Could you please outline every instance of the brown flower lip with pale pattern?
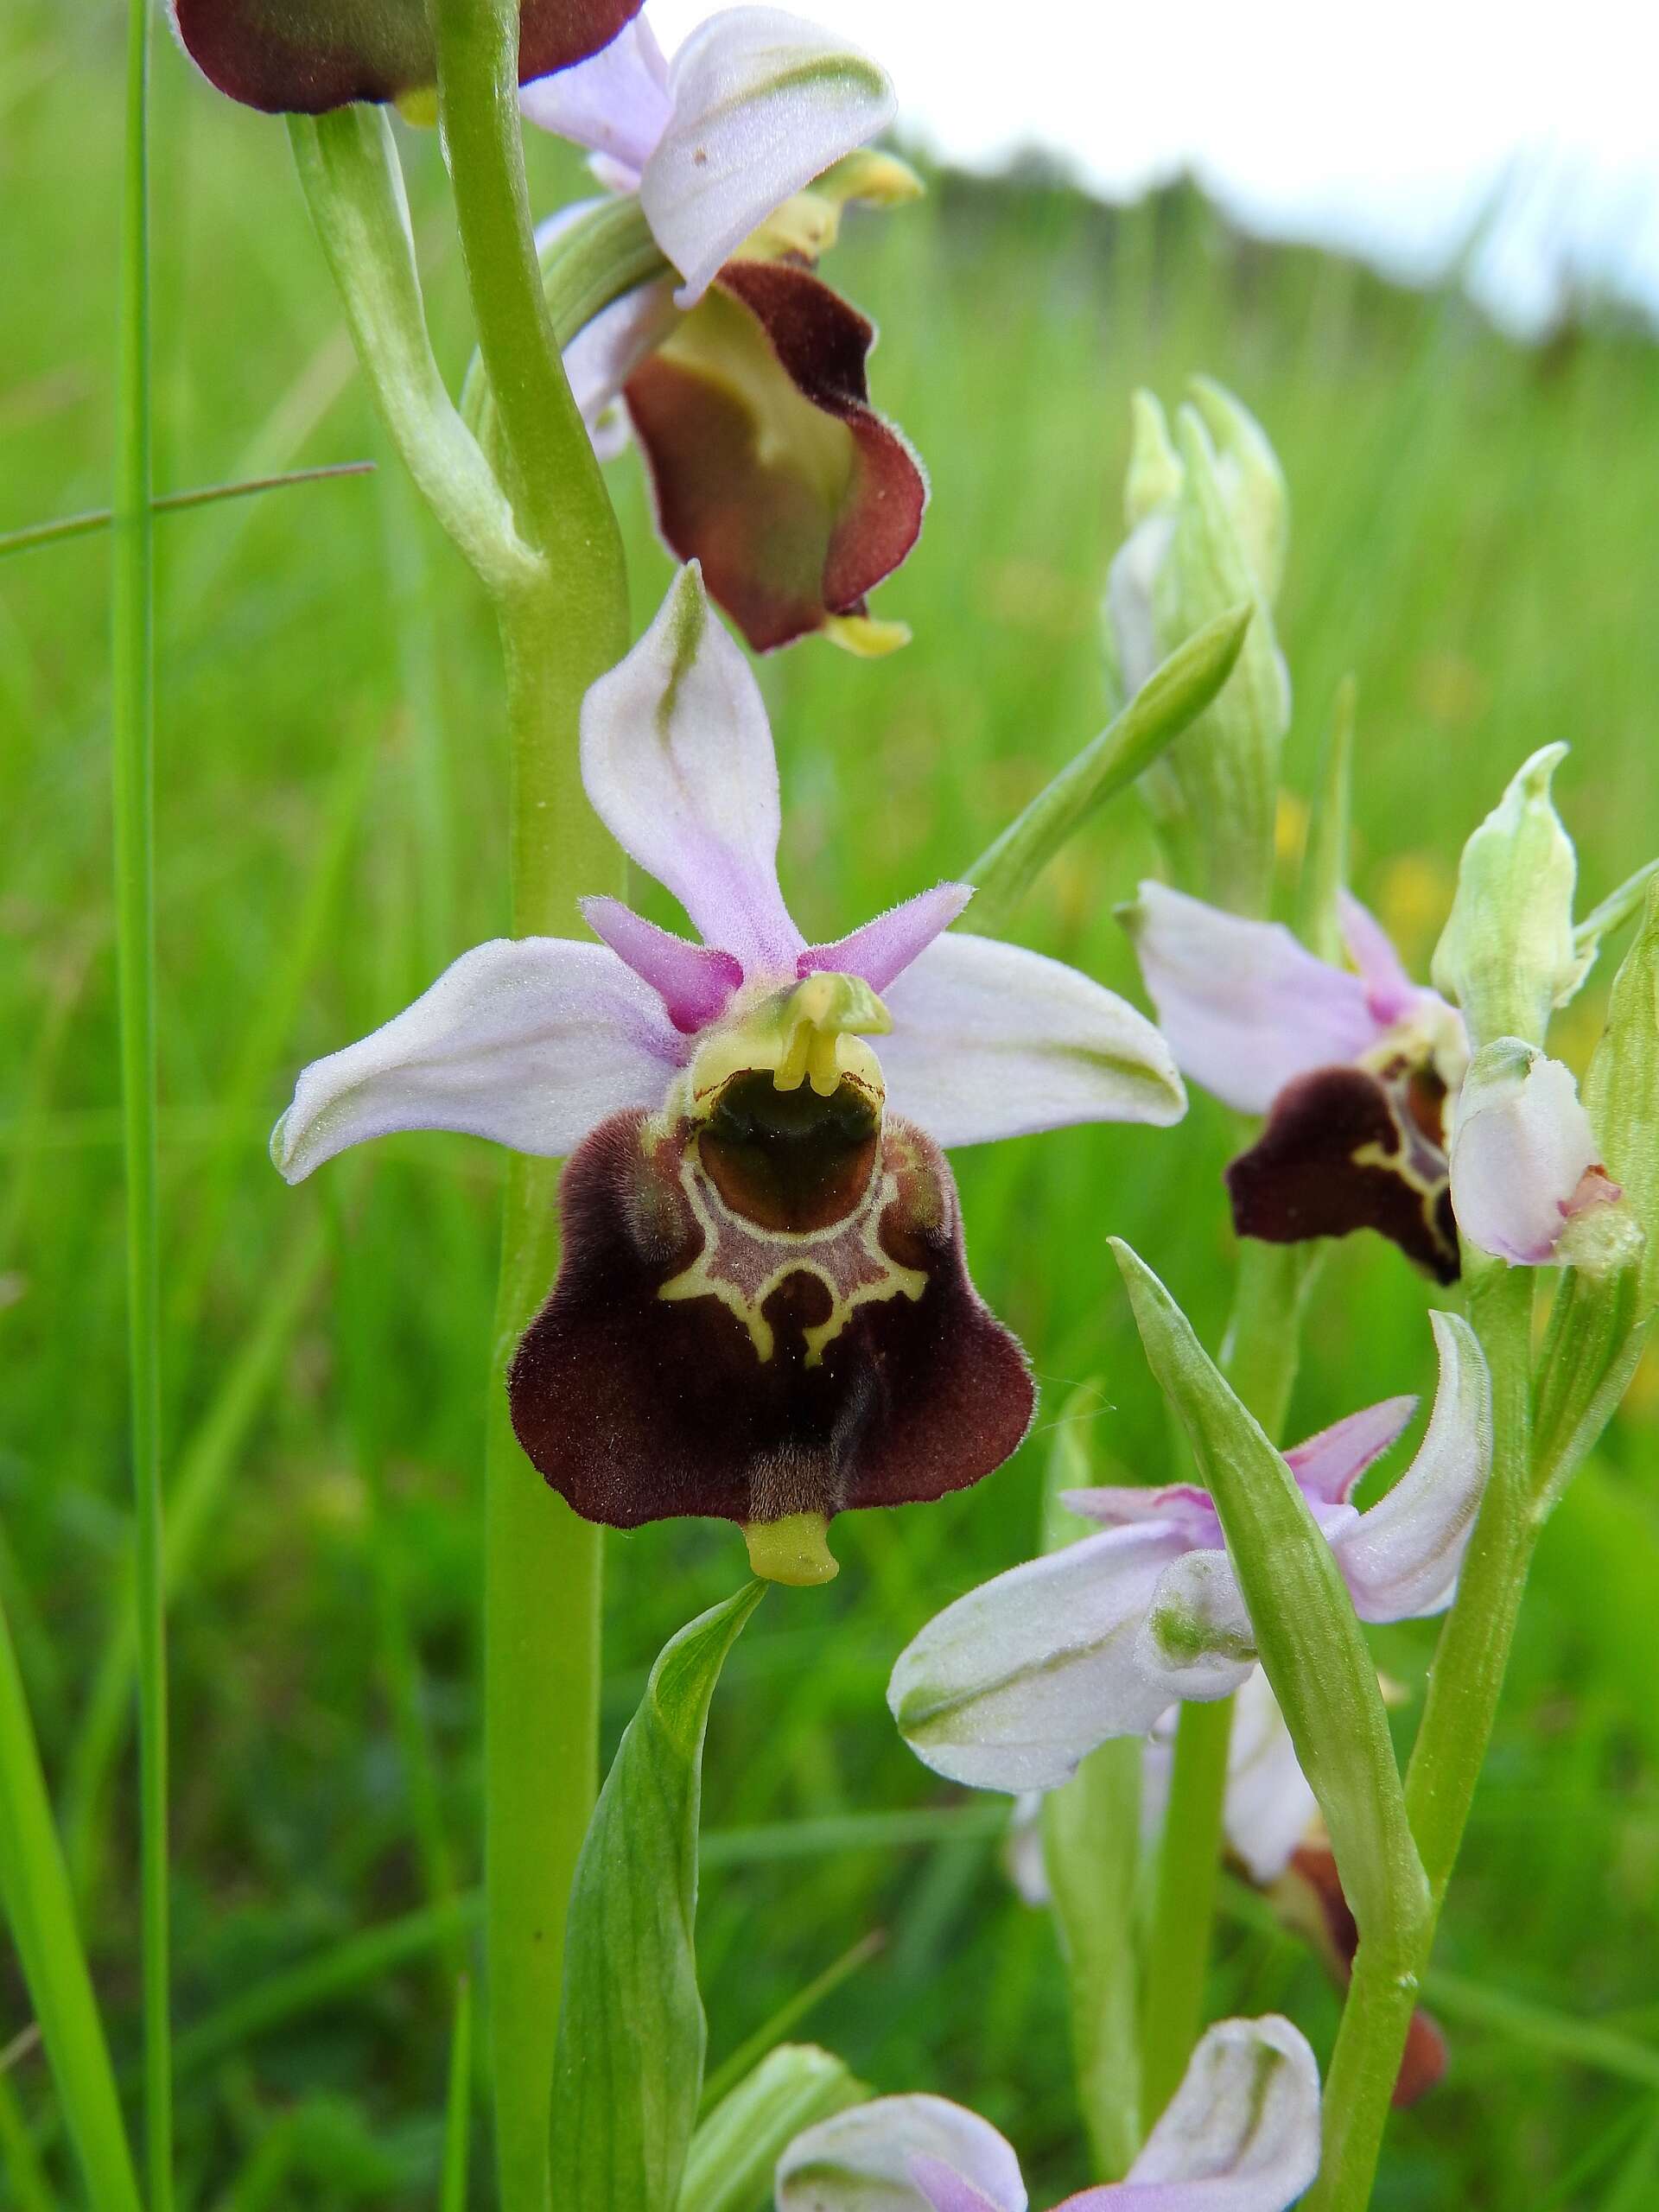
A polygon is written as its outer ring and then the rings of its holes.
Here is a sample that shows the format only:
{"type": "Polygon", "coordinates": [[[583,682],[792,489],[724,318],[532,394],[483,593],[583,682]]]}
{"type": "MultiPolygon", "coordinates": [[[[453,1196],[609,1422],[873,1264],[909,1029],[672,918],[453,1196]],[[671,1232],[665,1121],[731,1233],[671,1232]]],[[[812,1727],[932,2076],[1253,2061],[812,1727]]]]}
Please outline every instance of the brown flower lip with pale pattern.
{"type": "MultiPolygon", "coordinates": [[[[264,111],[319,114],[359,101],[381,103],[429,91],[435,84],[436,65],[426,0],[364,0],[348,11],[336,0],[171,0],[169,13],[180,42],[209,81],[232,99],[264,111]]],[[[642,0],[524,0],[520,9],[520,76],[523,80],[571,67],[607,45],[637,13],[642,0]]]]}

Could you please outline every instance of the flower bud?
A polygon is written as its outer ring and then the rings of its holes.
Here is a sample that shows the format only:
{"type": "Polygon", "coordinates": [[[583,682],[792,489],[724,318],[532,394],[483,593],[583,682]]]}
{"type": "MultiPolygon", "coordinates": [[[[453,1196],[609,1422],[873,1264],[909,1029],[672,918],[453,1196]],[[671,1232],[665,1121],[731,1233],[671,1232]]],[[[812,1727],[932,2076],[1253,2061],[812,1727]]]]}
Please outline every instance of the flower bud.
{"type": "Polygon", "coordinates": [[[1289,718],[1289,686],[1268,610],[1282,575],[1287,522],[1284,481],[1266,436],[1243,408],[1217,386],[1201,382],[1178,416],[1173,443],[1159,403],[1145,392],[1135,395],[1125,507],[1130,534],[1111,565],[1104,608],[1109,671],[1122,698],[1135,693],[1173,651],[1230,607],[1247,602],[1255,611],[1236,666],[1214,703],[1146,774],[1141,781],[1179,885],[1233,911],[1256,915],[1266,908],[1271,876],[1280,755],[1289,718]]]}
{"type": "Polygon", "coordinates": [[[1569,748],[1560,743],[1543,747],[1525,761],[1498,803],[1463,849],[1455,899],[1431,965],[1433,985],[1460,1005],[1475,1050],[1504,1036],[1541,1046],[1552,1010],[1573,997],[1588,963],[1574,949],[1572,913],[1576,874],[1575,851],[1554,808],[1550,789],[1553,774],[1569,748]]]}

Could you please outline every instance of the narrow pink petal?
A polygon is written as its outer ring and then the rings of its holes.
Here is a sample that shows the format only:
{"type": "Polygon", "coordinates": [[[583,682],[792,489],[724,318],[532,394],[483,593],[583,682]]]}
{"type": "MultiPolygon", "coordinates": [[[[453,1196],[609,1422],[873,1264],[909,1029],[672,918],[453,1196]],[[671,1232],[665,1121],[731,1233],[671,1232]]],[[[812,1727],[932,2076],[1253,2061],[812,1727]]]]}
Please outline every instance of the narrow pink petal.
{"type": "Polygon", "coordinates": [[[679,899],[704,942],[734,954],[751,982],[762,974],[792,979],[802,939],[785,906],[775,873],[780,810],[777,766],[765,706],[747,663],[710,607],[696,563],[681,570],[651,627],[625,658],[588,690],[581,714],[582,780],[595,810],[629,855],[679,899]]]}
{"type": "Polygon", "coordinates": [[[524,85],[520,92],[521,112],[533,124],[602,156],[637,180],[660,141],[671,117],[667,66],[648,23],[641,15],[587,61],[524,85]]]}
{"type": "Polygon", "coordinates": [[[579,901],[585,920],[607,945],[661,997],[677,1031],[690,1035],[718,1018],[744,979],[741,965],[731,953],[683,940],[638,915],[620,901],[607,897],[593,897],[579,901]]]}
{"type": "Polygon", "coordinates": [[[1287,1452],[1284,1455],[1304,1492],[1311,1497],[1338,1503],[1345,1503],[1360,1476],[1402,1433],[1415,1410],[1417,1401],[1414,1395],[1402,1395],[1377,1403],[1344,1418],[1287,1452]]]}
{"type": "Polygon", "coordinates": [[[880,993],[964,911],[975,893],[970,884],[945,883],[915,896],[835,943],[809,947],[798,957],[798,972],[803,976],[820,969],[859,976],[880,993]]]}
{"type": "Polygon", "coordinates": [[[1387,1027],[1406,1016],[1421,994],[1400,961],[1391,941],[1369,910],[1344,889],[1339,893],[1338,913],[1344,942],[1363,982],[1370,1011],[1379,1023],[1387,1027]]]}
{"type": "Polygon", "coordinates": [[[1357,1061],[1387,1027],[1370,1009],[1362,978],[1317,959],[1281,925],[1244,919],[1154,882],[1142,882],[1138,899],[1125,917],[1160,1026],[1183,1072],[1239,1111],[1264,1112],[1288,1082],[1317,1068],[1357,1061]]]}
{"type": "Polygon", "coordinates": [[[1331,1540],[1337,1561],[1362,1620],[1383,1623],[1431,1615],[1449,1605],[1491,1469],[1492,1447],[1491,1386],[1484,1357],[1470,1326],[1458,1317],[1437,1312],[1430,1315],[1441,1369],[1433,1408],[1421,1445],[1406,1472],[1384,1497],[1331,1540]]]}

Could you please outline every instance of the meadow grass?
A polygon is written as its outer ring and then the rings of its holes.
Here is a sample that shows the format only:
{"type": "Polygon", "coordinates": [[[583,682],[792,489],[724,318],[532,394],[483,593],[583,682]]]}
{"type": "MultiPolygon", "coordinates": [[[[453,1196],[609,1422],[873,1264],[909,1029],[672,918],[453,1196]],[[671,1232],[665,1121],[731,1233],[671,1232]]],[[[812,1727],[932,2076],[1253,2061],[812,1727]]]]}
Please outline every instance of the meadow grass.
{"type": "MultiPolygon", "coordinates": [[[[470,1956],[478,1862],[480,1470],[500,1160],[457,1138],[403,1139],[287,1192],[264,1140],[302,1061],[361,1035],[507,909],[499,664],[486,607],[392,465],[159,521],[158,798],[163,1467],[172,1497],[173,1836],[181,2207],[387,2207],[436,2200],[455,1971],[470,1956]]],[[[1104,716],[1096,601],[1118,535],[1128,397],[1147,383],[1168,399],[1205,369],[1245,398],[1273,436],[1295,503],[1281,611],[1297,699],[1290,781],[1306,791],[1333,692],[1346,671],[1360,697],[1355,875],[1421,973],[1449,896],[1459,842],[1526,752],[1573,741],[1559,790],[1578,838],[1586,904],[1659,845],[1650,765],[1659,722],[1659,363],[1639,334],[1592,327],[1522,352],[1455,296],[1404,295],[1311,251],[1247,245],[1180,190],[1122,215],[1051,181],[938,181],[923,207],[854,222],[830,273],[877,321],[879,403],[912,435],[931,472],[923,543],[877,611],[909,620],[914,643],[870,667],[812,644],[766,664],[785,793],[785,887],[808,937],[824,937],[964,867],[1104,716]]],[[[1016,1902],[998,1866],[997,1802],[939,1786],[905,1751],[881,1694],[893,1656],[945,1599],[1033,1548],[1043,1459],[1061,1410],[1085,1426],[1097,1479],[1168,1464],[1166,1426],[1104,1245],[1119,1233],[1149,1258],[1213,1343],[1230,1286],[1222,1116],[1202,1099],[1177,1134],[1084,1129],[959,1156],[969,1247],[981,1289],[1023,1335],[1045,1386],[1032,1441],[977,1491],[836,1524],[841,1579],[769,1599],[738,1649],[715,1710],[704,1814],[710,1829],[699,1934],[713,2065],[857,1949],[797,2030],[839,2050],[881,2090],[931,2087],[975,2104],[1020,2142],[1034,2202],[1085,2179],[1047,1919],[1016,1902]]],[[[0,1583],[65,1827],[118,2063],[134,2083],[141,2037],[118,1045],[108,802],[108,547],[57,544],[0,564],[0,1583]]],[[[1659,2194],[1659,1378],[1651,1366],[1545,1540],[1440,1953],[1447,2083],[1394,2126],[1378,2206],[1629,2208],[1659,2194]]],[[[156,480],[162,491],[361,456],[385,459],[276,126],[209,98],[163,41],[155,101],[156,480]]],[[[0,153],[8,214],[0,530],[108,501],[121,96],[120,10],[16,0],[0,28],[0,153]]],[[[1291,1433],[1427,1388],[1429,1299],[1392,1251],[1368,1239],[1332,1255],[1311,1318],[1291,1433]]],[[[607,1744],[670,1633],[736,1585],[735,1533],[666,1523],[609,1546],[607,1744]]],[[[1154,860],[1133,803],[1120,803],[1064,855],[1020,917],[1019,934],[1134,988],[1115,907],[1154,860]]],[[[1284,2006],[1325,2047],[1335,2021],[1317,1968],[1235,1897],[1211,1988],[1215,2012],[1284,2006]]],[[[0,2060],[0,2203],[73,2205],[74,2182],[37,2054],[0,2060]]],[[[412,201],[446,366],[467,354],[461,289],[435,145],[405,137],[412,201]]],[[[634,462],[615,471],[639,620],[669,575],[634,462]]],[[[1378,1637],[1379,1656],[1419,1688],[1433,1638],[1426,1624],[1378,1637]]],[[[1605,971],[1561,1024],[1580,1065],[1598,1027],[1605,971]]],[[[532,182],[547,204],[578,188],[573,165],[532,147],[532,182]]],[[[29,2016],[8,1966],[0,2044],[29,2016]]]]}

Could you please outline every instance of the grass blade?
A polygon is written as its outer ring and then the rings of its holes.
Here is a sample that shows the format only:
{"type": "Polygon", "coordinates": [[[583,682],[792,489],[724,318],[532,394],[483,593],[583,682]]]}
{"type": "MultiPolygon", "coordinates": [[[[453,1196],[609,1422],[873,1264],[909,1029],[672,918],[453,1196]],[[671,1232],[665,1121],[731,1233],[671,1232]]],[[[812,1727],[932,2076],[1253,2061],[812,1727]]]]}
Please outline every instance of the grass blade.
{"type": "Polygon", "coordinates": [[[168,1953],[168,1764],[164,1572],[159,1425],[161,1313],[157,1188],[154,850],[154,607],[148,118],[150,10],[146,0],[129,0],[123,192],[113,554],[111,728],[116,916],[126,1193],[128,1323],[140,1723],[140,1873],[145,2062],[146,2159],[151,2212],[168,2212],[172,2202],[172,2107],[168,1953]]]}
{"type": "Polygon", "coordinates": [[[103,2029],[83,1950],[33,1729],[7,1622],[0,1613],[0,1901],[21,1961],[93,2212],[139,2212],[140,2198],[103,2029]]]}

